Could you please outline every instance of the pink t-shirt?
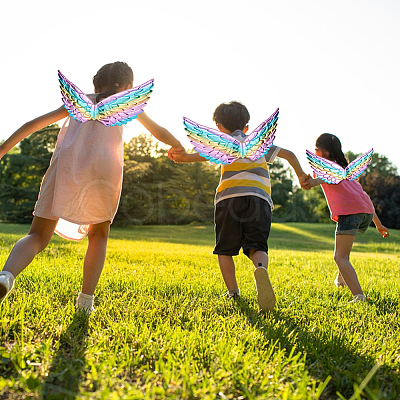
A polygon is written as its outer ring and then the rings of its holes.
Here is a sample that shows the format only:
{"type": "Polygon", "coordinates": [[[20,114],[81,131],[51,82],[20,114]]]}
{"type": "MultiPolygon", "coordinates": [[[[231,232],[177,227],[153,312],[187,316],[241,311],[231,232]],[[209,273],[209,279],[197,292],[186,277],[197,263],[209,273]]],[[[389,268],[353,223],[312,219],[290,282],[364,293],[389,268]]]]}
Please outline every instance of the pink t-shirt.
{"type": "Polygon", "coordinates": [[[374,207],[367,193],[363,191],[362,187],[358,181],[354,180],[351,181],[347,180],[343,180],[338,184],[329,184],[325,183],[321,184],[323,190],[330,210],[332,220],[338,221],[338,215],[346,215],[362,213],[373,214],[375,211],[374,207]]]}

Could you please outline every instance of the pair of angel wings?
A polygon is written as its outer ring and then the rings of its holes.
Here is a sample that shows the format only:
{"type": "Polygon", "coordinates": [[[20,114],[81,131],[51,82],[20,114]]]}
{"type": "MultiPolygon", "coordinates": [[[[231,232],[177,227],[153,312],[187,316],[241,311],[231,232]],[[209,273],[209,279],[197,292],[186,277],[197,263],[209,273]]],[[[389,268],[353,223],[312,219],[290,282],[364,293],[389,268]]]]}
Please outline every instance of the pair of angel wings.
{"type": "Polygon", "coordinates": [[[148,81],[143,84],[128,90],[122,91],[110,96],[95,104],[75,85],[70,81],[58,70],[59,81],[64,105],[71,117],[83,123],[89,120],[96,120],[102,123],[106,126],[122,125],[136,118],[142,112],[152,90],[154,83],[153,79],[148,81]]]}
{"type": "Polygon", "coordinates": [[[337,184],[341,181],[346,179],[349,180],[354,180],[365,170],[372,159],[373,149],[370,149],[369,151],[361,155],[354,160],[345,168],[334,162],[318,156],[310,151],[306,150],[306,155],[312,169],[319,178],[330,184],[337,184]]]}
{"type": "Polygon", "coordinates": [[[253,161],[257,160],[266,154],[273,143],[279,114],[279,107],[272,115],[249,134],[243,142],[236,139],[229,135],[212,128],[207,127],[196,123],[187,118],[183,117],[184,126],[194,150],[207,159],[216,164],[230,164],[240,158],[248,158],[253,161]]]}

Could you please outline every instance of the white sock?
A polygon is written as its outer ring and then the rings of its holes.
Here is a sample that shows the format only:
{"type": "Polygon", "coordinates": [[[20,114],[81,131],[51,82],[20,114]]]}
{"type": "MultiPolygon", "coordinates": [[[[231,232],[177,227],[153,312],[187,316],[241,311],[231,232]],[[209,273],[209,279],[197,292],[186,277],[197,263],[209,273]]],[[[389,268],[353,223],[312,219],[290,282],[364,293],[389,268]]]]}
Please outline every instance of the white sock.
{"type": "Polygon", "coordinates": [[[233,297],[236,294],[240,296],[240,290],[238,289],[230,289],[228,290],[229,296],[233,297]]]}
{"type": "Polygon", "coordinates": [[[9,276],[12,280],[13,282],[15,279],[15,278],[11,272],[7,271],[0,271],[0,275],[4,275],[9,276]]]}
{"type": "Polygon", "coordinates": [[[94,304],[94,295],[90,295],[80,292],[77,299],[76,306],[79,309],[89,311],[94,311],[93,302],[94,304]]]}
{"type": "Polygon", "coordinates": [[[2,271],[1,270],[0,275],[2,275],[8,278],[8,280],[9,278],[11,283],[9,288],[7,289],[10,290],[13,288],[14,284],[15,278],[11,272],[7,271],[2,271]]]}

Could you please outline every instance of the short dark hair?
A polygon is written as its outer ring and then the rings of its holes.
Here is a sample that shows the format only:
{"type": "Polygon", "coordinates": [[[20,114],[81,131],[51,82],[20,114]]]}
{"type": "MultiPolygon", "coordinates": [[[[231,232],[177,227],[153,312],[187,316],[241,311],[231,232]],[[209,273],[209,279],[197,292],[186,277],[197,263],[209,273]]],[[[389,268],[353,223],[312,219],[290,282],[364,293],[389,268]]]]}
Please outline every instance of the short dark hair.
{"type": "Polygon", "coordinates": [[[243,130],[246,126],[250,119],[250,115],[247,109],[244,105],[236,101],[232,101],[228,103],[223,103],[218,106],[215,110],[213,116],[213,121],[217,124],[221,124],[225,128],[231,132],[233,132],[236,130],[243,130]]]}

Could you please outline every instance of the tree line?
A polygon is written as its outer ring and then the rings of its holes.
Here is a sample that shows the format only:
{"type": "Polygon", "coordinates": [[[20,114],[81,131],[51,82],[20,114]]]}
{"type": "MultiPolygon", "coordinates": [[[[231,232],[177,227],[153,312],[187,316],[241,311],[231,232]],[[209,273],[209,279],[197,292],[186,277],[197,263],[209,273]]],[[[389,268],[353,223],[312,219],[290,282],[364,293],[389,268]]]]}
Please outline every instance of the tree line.
{"type": "MultiPolygon", "coordinates": [[[[150,135],[141,134],[125,144],[123,189],[119,208],[114,221],[116,225],[147,224],[184,224],[194,222],[211,223],[213,219],[213,205],[215,190],[218,184],[220,175],[220,167],[209,163],[174,164],[166,155],[166,150],[150,135]]],[[[32,219],[32,213],[43,176],[48,166],[54,150],[59,129],[58,125],[52,125],[33,134],[24,140],[0,161],[0,220],[5,222],[30,223],[32,219]]],[[[269,166],[272,186],[272,196],[274,204],[273,222],[329,222],[329,211],[322,191],[319,187],[306,191],[299,188],[290,167],[286,168],[282,162],[277,160],[269,166]]],[[[389,228],[400,229],[400,178],[395,167],[385,156],[375,153],[369,166],[359,179],[364,189],[369,195],[383,224],[389,228]]],[[[351,161],[359,155],[350,152],[345,155],[351,161]]]]}

